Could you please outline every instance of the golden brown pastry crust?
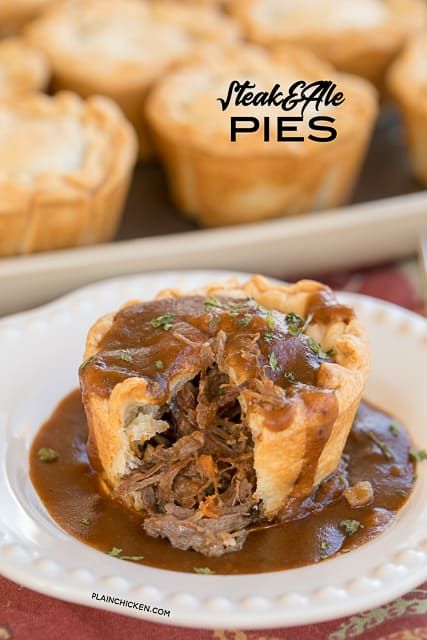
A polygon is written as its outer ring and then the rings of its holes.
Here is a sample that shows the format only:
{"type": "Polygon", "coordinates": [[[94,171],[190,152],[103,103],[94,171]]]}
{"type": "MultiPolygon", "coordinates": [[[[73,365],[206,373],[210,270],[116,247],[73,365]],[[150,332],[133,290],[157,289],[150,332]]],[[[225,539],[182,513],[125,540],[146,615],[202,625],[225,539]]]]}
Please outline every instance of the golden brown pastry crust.
{"type": "MultiPolygon", "coordinates": [[[[257,495],[262,500],[266,516],[273,517],[292,494],[297,478],[304,491],[308,493],[337,467],[367,379],[370,355],[366,333],[356,317],[345,320],[332,317],[315,320],[306,333],[319,342],[324,350],[334,348],[334,362],[324,362],[320,365],[317,388],[308,388],[307,393],[286,398],[284,391],[271,383],[271,391],[281,402],[281,420],[286,420],[287,428],[271,429],[271,397],[258,397],[244,388],[239,399],[254,440],[254,464],[257,476],[257,495]],[[337,401],[338,413],[328,439],[316,461],[316,467],[310,469],[310,451],[318,432],[322,428],[332,400],[337,401]]],[[[131,440],[143,442],[166,428],[165,423],[153,421],[160,399],[144,378],[130,377],[115,386],[109,396],[102,396],[92,391],[83,384],[83,400],[88,420],[90,439],[90,453],[110,485],[114,487],[139,463],[132,453],[131,440]],[[136,407],[144,407],[143,422],[129,420],[129,415],[136,416],[136,407]]],[[[292,285],[276,285],[259,276],[255,276],[243,284],[234,278],[226,283],[212,284],[195,293],[210,297],[224,295],[236,298],[252,298],[264,308],[288,313],[292,311],[304,317],[314,295],[331,295],[330,290],[320,283],[304,280],[292,285]]],[[[85,361],[98,353],[100,342],[114,322],[114,314],[109,314],[98,321],[88,333],[85,355],[85,361]]],[[[193,378],[198,372],[190,364],[170,384],[171,388],[193,378]]],[[[247,373],[232,361],[226,366],[231,382],[236,383],[247,373]]],[[[184,293],[174,290],[160,292],[159,297],[181,297],[184,293]]]]}
{"type": "Polygon", "coordinates": [[[25,24],[36,17],[51,5],[56,0],[2,0],[0,4],[0,34],[8,35],[17,33],[25,24]]]}
{"type": "Polygon", "coordinates": [[[238,29],[228,18],[213,8],[165,0],[149,3],[141,0],[71,0],[53,8],[28,27],[26,34],[29,40],[44,51],[52,65],[55,88],[74,91],[84,97],[96,94],[106,95],[116,102],[136,129],[139,140],[141,158],[150,155],[150,146],[142,111],[147,94],[153,83],[168,69],[186,59],[212,52],[215,46],[225,46],[235,41],[238,35],[238,29]]]}
{"type": "Polygon", "coordinates": [[[269,46],[284,43],[294,44],[308,48],[321,58],[329,61],[340,70],[362,76],[382,90],[386,72],[391,62],[409,37],[424,26],[427,20],[427,8],[424,0],[367,0],[366,5],[367,15],[364,21],[361,3],[349,0],[351,15],[340,24],[331,19],[343,3],[338,0],[322,0],[318,2],[320,14],[316,14],[316,7],[306,8],[303,3],[291,3],[289,13],[279,14],[287,5],[283,0],[232,0],[230,10],[232,14],[239,22],[249,40],[255,43],[269,46]],[[257,12],[266,14],[270,6],[279,10],[272,12],[273,19],[262,21],[257,12]],[[368,15],[374,13],[374,19],[368,15]],[[376,12],[380,13],[375,19],[376,12]]]}
{"type": "Polygon", "coordinates": [[[405,128],[406,136],[413,172],[423,184],[427,186],[427,53],[427,35],[423,32],[413,39],[407,46],[392,66],[388,78],[388,87],[392,97],[398,106],[405,128]]]}
{"type": "Polygon", "coordinates": [[[50,72],[46,58],[41,52],[30,45],[23,38],[11,37],[0,41],[0,98],[1,100],[31,92],[45,89],[48,83],[50,72]]]}
{"type": "Polygon", "coordinates": [[[136,157],[136,140],[131,128],[115,105],[106,98],[96,97],[84,101],[72,94],[64,92],[52,97],[36,94],[10,100],[0,105],[0,113],[4,128],[0,133],[9,143],[0,160],[0,187],[2,195],[0,206],[0,256],[14,255],[106,241],[113,236],[119,222],[132,170],[136,157]],[[74,160],[78,165],[61,170],[56,160],[49,160],[49,148],[60,156],[69,152],[67,144],[60,144],[61,128],[73,125],[76,134],[68,134],[68,140],[77,143],[75,137],[83,136],[74,160]],[[19,138],[19,143],[9,130],[12,125],[19,138]]]}
{"type": "MultiPolygon", "coordinates": [[[[342,74],[336,74],[328,64],[321,62],[305,51],[294,47],[281,47],[269,53],[253,47],[240,47],[228,52],[227,58],[184,65],[157,84],[148,99],[146,111],[154,142],[167,173],[172,196],[181,213],[194,218],[204,226],[216,226],[251,222],[281,215],[293,214],[339,206],[348,199],[367,147],[377,111],[376,92],[365,80],[342,74]],[[326,79],[335,81],[346,98],[344,104],[328,112],[336,119],[337,140],[323,144],[305,139],[304,143],[264,142],[261,133],[241,136],[236,142],[229,142],[230,108],[222,113],[216,98],[223,95],[229,82],[236,78],[249,79],[250,74],[265,81],[268,90],[284,77],[282,89],[286,94],[289,84],[285,81],[305,80],[311,82],[326,79]]],[[[239,115],[260,115],[260,107],[243,107],[239,115]]],[[[279,108],[270,108],[271,118],[288,114],[279,108]]]]}

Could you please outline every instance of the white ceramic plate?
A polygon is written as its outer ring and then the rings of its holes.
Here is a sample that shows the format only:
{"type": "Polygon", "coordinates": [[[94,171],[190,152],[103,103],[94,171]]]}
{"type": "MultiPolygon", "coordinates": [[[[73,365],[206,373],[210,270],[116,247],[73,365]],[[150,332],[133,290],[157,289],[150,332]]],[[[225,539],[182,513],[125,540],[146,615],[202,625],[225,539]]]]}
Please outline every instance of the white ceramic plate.
{"type": "MultiPolygon", "coordinates": [[[[69,601],[100,607],[158,622],[198,627],[263,628],[312,623],[349,614],[381,604],[406,592],[427,578],[427,463],[421,464],[414,493],[394,524],[380,537],[349,554],[316,565],[294,570],[249,576],[203,576],[157,570],[111,558],[81,543],[62,531],[51,519],[34,492],[28,476],[28,454],[34,434],[61,398],[77,385],[77,368],[81,360],[85,335],[90,324],[100,315],[115,308],[128,298],[151,298],[160,288],[172,286],[190,289],[225,275],[217,272],[174,272],[130,277],[96,284],[33,312],[7,318],[0,322],[0,572],[13,580],[38,591],[69,601]],[[91,600],[94,592],[150,605],[150,611],[140,611],[91,600]],[[170,617],[155,615],[153,606],[170,611],[170,617]]],[[[362,296],[343,294],[342,299],[354,305],[369,330],[373,353],[373,366],[366,396],[404,421],[410,429],[416,446],[427,447],[425,420],[427,413],[427,321],[392,305],[362,296]]]]}

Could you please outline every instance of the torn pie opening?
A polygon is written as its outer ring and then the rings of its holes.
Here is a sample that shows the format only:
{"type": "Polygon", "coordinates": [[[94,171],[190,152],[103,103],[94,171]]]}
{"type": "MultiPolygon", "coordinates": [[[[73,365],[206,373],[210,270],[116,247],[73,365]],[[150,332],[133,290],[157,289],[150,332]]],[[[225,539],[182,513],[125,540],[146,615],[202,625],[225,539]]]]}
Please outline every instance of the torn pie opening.
{"type": "Polygon", "coordinates": [[[248,533],[247,526],[259,519],[259,498],[255,496],[256,484],[253,456],[253,440],[239,403],[239,387],[230,382],[229,376],[219,371],[214,345],[205,348],[205,368],[193,379],[184,383],[163,409],[160,419],[168,423],[169,428],[155,435],[143,444],[137,445],[139,464],[115,489],[114,495],[148,514],[143,527],[151,536],[168,538],[174,546],[183,549],[191,548],[206,555],[215,556],[241,548],[248,533]]]}

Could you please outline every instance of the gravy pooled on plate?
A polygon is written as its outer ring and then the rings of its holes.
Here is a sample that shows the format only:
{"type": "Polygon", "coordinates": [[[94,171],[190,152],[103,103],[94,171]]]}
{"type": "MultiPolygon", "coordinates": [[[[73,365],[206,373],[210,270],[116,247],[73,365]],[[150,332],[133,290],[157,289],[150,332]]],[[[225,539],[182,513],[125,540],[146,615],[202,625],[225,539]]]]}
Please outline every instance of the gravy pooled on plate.
{"type": "Polygon", "coordinates": [[[208,558],[194,551],[185,551],[175,548],[165,539],[151,537],[143,531],[143,515],[127,508],[109,496],[89,462],[86,449],[88,430],[79,390],[75,390],[64,399],[36,436],[31,451],[30,464],[32,481],[44,505],[58,525],[73,536],[105,553],[120,549],[119,557],[129,558],[146,565],[176,571],[192,572],[201,567],[220,574],[257,573],[282,570],[319,562],[338,553],[345,553],[367,542],[378,535],[388,526],[405,503],[414,486],[414,464],[410,458],[410,439],[405,428],[386,414],[366,403],[361,404],[337,471],[321,484],[292,514],[293,520],[250,532],[241,550],[215,558],[208,558]],[[352,508],[343,494],[345,488],[367,479],[373,488],[373,501],[365,507],[352,508]],[[57,459],[45,461],[51,448],[50,457],[57,455],[57,459]]]}

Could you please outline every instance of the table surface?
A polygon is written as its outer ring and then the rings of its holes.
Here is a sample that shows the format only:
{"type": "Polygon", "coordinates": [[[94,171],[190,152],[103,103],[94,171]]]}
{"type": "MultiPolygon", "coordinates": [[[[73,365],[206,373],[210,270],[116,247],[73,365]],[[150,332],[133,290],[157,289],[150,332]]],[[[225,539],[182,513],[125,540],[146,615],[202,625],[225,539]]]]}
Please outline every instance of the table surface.
{"type": "MultiPolygon", "coordinates": [[[[407,595],[379,608],[346,618],[316,625],[263,631],[220,630],[220,618],[217,631],[193,630],[144,622],[118,614],[106,612],[68,603],[38,594],[10,581],[0,577],[0,640],[115,640],[122,638],[129,640],[151,639],[168,640],[346,640],[354,638],[364,640],[427,640],[427,582],[407,595]]],[[[343,272],[324,275],[321,279],[335,288],[379,297],[418,312],[423,310],[421,276],[417,261],[412,260],[356,272],[343,272]]]]}

